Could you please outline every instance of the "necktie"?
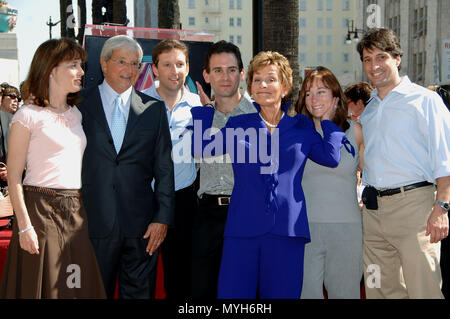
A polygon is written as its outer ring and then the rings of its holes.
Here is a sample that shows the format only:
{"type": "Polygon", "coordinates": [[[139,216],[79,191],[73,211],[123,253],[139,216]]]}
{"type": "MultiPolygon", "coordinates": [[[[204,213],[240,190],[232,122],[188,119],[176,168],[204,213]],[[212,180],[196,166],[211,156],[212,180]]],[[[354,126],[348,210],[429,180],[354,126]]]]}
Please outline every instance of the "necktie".
{"type": "Polygon", "coordinates": [[[119,94],[115,100],[115,104],[112,115],[111,128],[111,133],[116,151],[118,153],[119,153],[123,140],[125,132],[126,126],[126,120],[122,110],[122,100],[119,94]]]}

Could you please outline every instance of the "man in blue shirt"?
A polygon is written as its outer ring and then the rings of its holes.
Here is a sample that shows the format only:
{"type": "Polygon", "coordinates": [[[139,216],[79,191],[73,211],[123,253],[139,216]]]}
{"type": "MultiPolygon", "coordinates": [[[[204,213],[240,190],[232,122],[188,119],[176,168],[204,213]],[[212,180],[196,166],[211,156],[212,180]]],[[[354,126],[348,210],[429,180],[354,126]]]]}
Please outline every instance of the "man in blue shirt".
{"type": "Polygon", "coordinates": [[[363,180],[366,187],[363,194],[364,207],[363,212],[365,281],[367,298],[443,298],[440,287],[442,282],[439,264],[440,254],[440,241],[448,236],[448,204],[450,197],[450,115],[440,97],[435,93],[411,82],[407,76],[399,77],[402,52],[399,41],[391,29],[370,29],[357,46],[367,77],[376,89],[372,92],[370,101],[360,118],[365,142],[363,180]]]}
{"type": "Polygon", "coordinates": [[[189,92],[185,85],[185,81],[189,71],[189,59],[187,46],[178,40],[162,40],[154,49],[152,54],[153,70],[157,80],[153,86],[142,92],[165,103],[172,143],[172,155],[175,178],[175,215],[174,228],[169,228],[167,236],[161,247],[164,269],[164,279],[167,298],[179,298],[184,299],[190,295],[191,283],[191,244],[192,218],[197,206],[195,190],[196,168],[191,152],[191,140],[189,134],[183,134],[187,126],[192,125],[191,107],[201,105],[199,95],[189,92]]]}

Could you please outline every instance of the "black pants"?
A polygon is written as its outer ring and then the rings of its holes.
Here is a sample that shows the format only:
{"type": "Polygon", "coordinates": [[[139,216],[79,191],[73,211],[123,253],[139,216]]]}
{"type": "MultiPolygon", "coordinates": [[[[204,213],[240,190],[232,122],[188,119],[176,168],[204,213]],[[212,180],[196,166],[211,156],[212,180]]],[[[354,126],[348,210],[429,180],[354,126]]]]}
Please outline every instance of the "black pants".
{"type": "Polygon", "coordinates": [[[153,299],[155,294],[156,282],[156,267],[158,254],[156,251],[151,257],[146,251],[147,244],[149,239],[137,238],[127,238],[122,235],[116,218],[113,230],[110,235],[105,238],[91,238],[91,242],[93,246],[97,259],[108,300],[114,298],[117,279],[119,282],[119,288],[118,295],[119,299],[153,299]]]}
{"type": "Polygon", "coordinates": [[[192,239],[192,280],[193,284],[192,289],[192,297],[196,299],[213,299],[217,298],[218,278],[222,253],[224,229],[228,210],[228,205],[219,206],[217,200],[217,196],[204,196],[199,201],[199,208],[194,220],[192,239]]]}
{"type": "Polygon", "coordinates": [[[161,246],[161,251],[164,269],[164,285],[167,299],[185,299],[190,296],[191,284],[191,244],[192,222],[193,216],[197,208],[196,183],[195,184],[175,192],[175,212],[174,227],[169,229],[166,237],[161,246]]]}
{"type": "Polygon", "coordinates": [[[445,299],[450,299],[450,238],[448,237],[441,241],[441,258],[440,262],[442,277],[443,284],[441,289],[445,299]]]}

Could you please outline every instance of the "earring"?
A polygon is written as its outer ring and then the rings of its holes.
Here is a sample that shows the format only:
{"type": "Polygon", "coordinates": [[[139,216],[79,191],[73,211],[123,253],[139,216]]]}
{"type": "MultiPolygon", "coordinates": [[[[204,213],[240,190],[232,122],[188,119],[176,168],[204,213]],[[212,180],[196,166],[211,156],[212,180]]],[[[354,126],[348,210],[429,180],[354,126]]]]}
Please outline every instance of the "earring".
{"type": "Polygon", "coordinates": [[[52,78],[53,78],[53,75],[51,73],[49,77],[52,78]]]}
{"type": "Polygon", "coordinates": [[[282,94],[282,98],[286,97],[285,96],[285,94],[282,94]]]}

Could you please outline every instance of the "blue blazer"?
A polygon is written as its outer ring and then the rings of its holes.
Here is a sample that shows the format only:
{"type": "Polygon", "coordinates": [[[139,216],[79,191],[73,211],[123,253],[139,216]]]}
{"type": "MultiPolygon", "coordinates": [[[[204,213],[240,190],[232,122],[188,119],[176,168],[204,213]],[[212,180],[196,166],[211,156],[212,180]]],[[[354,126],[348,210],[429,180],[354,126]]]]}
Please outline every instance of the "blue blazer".
{"type": "Polygon", "coordinates": [[[283,236],[302,237],[309,241],[310,237],[304,196],[301,184],[304,167],[308,158],[322,165],[336,167],[340,160],[340,150],[345,133],[331,121],[321,121],[324,139],[316,132],[313,122],[304,115],[298,115],[294,117],[284,116],[278,124],[278,132],[271,135],[258,113],[244,114],[230,118],[224,128],[209,138],[211,134],[207,130],[212,124],[214,109],[205,107],[191,108],[194,122],[194,132],[192,136],[192,151],[196,157],[205,157],[228,153],[231,157],[234,174],[234,187],[232,192],[224,236],[241,237],[252,237],[270,233],[283,236]]]}

